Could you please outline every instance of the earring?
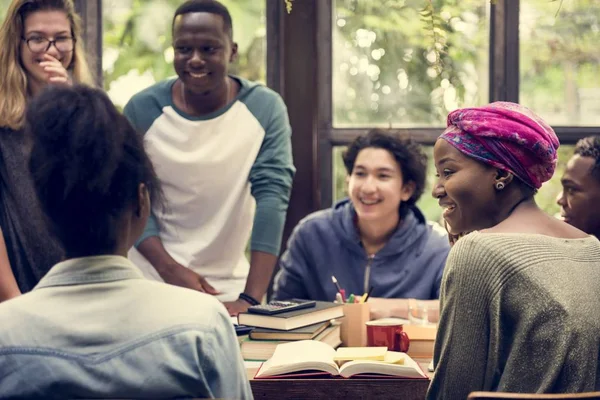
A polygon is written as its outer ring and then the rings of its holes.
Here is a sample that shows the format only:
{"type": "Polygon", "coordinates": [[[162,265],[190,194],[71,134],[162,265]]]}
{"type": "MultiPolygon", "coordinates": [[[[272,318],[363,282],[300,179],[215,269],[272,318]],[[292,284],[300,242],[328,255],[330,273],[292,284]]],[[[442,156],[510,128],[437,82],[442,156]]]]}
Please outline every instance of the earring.
{"type": "Polygon", "coordinates": [[[504,189],[505,188],[505,184],[502,182],[497,182],[495,185],[496,189],[499,190],[499,191],[504,189]]]}

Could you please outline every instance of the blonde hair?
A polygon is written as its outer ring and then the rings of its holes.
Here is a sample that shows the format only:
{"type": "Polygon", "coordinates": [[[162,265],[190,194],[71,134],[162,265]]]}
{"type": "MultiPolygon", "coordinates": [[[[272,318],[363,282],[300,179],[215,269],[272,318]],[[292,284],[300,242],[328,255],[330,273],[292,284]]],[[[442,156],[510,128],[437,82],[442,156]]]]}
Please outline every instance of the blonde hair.
{"type": "Polygon", "coordinates": [[[76,14],[73,0],[14,0],[9,7],[5,20],[0,28],[0,127],[7,127],[14,130],[20,129],[23,125],[27,99],[28,80],[27,75],[21,64],[20,51],[25,19],[29,15],[34,12],[48,10],[62,11],[66,14],[71,26],[71,33],[75,41],[75,47],[73,51],[73,58],[68,68],[74,82],[94,86],[95,82],[87,62],[83,44],[80,17],[76,14]]]}

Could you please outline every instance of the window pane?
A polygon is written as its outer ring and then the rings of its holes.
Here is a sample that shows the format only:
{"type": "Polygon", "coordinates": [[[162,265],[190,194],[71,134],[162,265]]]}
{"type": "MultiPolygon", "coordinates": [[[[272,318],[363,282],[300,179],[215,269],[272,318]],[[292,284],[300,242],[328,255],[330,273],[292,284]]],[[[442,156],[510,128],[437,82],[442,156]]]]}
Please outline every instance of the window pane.
{"type": "Polygon", "coordinates": [[[444,126],[448,112],[460,107],[487,104],[489,97],[489,1],[465,0],[457,1],[433,0],[435,29],[431,27],[431,19],[419,13],[428,2],[420,0],[391,0],[385,1],[359,0],[335,0],[333,28],[333,124],[337,127],[359,126],[412,127],[444,126]],[[434,51],[436,42],[443,45],[441,54],[434,51]]]}
{"type": "Polygon", "coordinates": [[[549,2],[545,0],[521,0],[520,13],[520,102],[534,110],[552,125],[583,126],[600,126],[600,53],[597,46],[600,41],[600,2],[593,0],[571,0],[562,2],[549,2]],[[560,4],[560,12],[556,14],[560,4]]]}
{"type": "Polygon", "coordinates": [[[0,21],[2,21],[3,22],[7,11],[9,6],[12,1],[13,0],[0,0],[0,21]]]}
{"type": "MultiPolygon", "coordinates": [[[[561,179],[567,162],[573,154],[574,149],[574,145],[564,145],[559,148],[559,160],[556,171],[552,179],[544,184],[535,197],[537,204],[544,210],[551,215],[557,215],[561,209],[556,203],[556,199],[561,189],[560,177],[561,179]]],[[[435,171],[433,163],[433,146],[426,146],[424,149],[428,157],[427,185],[421,198],[418,202],[418,206],[424,214],[428,220],[442,223],[441,218],[442,211],[438,204],[438,200],[433,198],[431,194],[433,186],[435,182],[435,171]]],[[[347,196],[346,173],[341,156],[346,147],[344,146],[336,146],[333,150],[333,197],[335,202],[347,196]]]]}
{"type": "MultiPolygon", "coordinates": [[[[154,0],[148,1],[126,0],[103,0],[103,63],[104,85],[114,103],[123,107],[132,95],[156,82],[175,75],[172,65],[173,55],[171,44],[171,23],[174,12],[184,0],[154,0]]],[[[238,43],[238,59],[231,67],[230,72],[248,79],[266,82],[266,27],[265,22],[266,2],[253,0],[220,0],[229,9],[233,22],[234,41],[238,43]]]]}

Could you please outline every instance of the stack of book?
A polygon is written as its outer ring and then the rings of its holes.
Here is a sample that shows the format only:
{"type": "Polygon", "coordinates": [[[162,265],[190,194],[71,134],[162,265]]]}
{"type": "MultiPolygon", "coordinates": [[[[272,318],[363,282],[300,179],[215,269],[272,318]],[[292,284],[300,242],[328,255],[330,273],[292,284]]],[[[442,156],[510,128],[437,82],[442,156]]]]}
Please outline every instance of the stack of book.
{"type": "Polygon", "coordinates": [[[263,315],[247,313],[239,313],[238,318],[238,324],[256,327],[240,342],[242,355],[245,360],[256,360],[263,361],[270,358],[279,344],[303,340],[311,340],[326,343],[335,349],[341,344],[340,333],[340,323],[330,321],[343,316],[343,308],[341,304],[317,301],[316,307],[271,315],[263,315]]]}
{"type": "Polygon", "coordinates": [[[408,353],[411,357],[416,358],[429,359],[433,358],[434,347],[437,330],[437,325],[420,325],[406,324],[403,328],[410,339],[410,343],[408,353]]]}

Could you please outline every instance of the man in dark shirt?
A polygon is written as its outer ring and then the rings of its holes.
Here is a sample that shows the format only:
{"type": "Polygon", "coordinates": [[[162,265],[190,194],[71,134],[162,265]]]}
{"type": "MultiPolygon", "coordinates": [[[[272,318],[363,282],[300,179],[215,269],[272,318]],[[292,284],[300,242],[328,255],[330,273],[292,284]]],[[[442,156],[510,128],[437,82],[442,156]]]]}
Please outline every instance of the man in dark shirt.
{"type": "Polygon", "coordinates": [[[568,161],[566,169],[561,181],[563,188],[557,199],[557,203],[561,206],[561,215],[566,222],[600,239],[600,209],[598,205],[600,201],[600,136],[591,136],[580,140],[576,145],[575,152],[572,158],[568,161]]]}

